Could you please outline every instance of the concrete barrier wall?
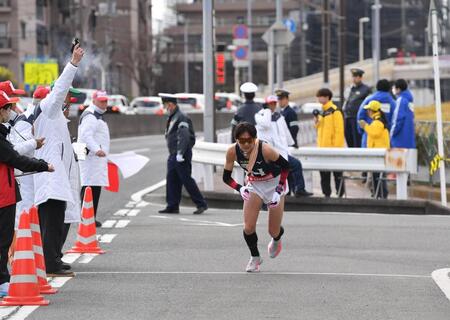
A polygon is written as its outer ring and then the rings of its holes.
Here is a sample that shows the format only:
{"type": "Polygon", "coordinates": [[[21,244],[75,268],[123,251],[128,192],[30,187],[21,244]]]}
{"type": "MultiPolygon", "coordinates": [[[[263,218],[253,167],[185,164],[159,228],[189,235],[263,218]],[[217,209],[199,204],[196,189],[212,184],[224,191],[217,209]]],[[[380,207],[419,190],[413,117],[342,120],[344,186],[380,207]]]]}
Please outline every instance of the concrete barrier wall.
{"type": "MultiPolygon", "coordinates": [[[[164,134],[167,117],[165,116],[149,115],[133,115],[111,114],[107,114],[103,117],[109,126],[111,138],[117,138],[135,136],[164,134]]],[[[224,129],[230,127],[230,122],[234,114],[232,113],[216,113],[216,129],[224,129]]],[[[196,133],[203,131],[203,113],[193,113],[189,115],[193,123],[196,133]]],[[[77,138],[78,118],[72,118],[69,124],[69,129],[72,136],[77,138]]]]}

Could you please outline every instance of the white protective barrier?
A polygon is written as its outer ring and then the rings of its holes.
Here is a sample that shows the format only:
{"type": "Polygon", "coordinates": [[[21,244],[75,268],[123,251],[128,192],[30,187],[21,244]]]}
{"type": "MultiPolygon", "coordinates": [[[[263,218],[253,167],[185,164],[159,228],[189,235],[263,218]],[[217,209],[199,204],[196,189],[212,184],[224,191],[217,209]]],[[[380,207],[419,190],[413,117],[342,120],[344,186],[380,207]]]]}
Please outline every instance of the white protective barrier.
{"type": "MultiPolygon", "coordinates": [[[[396,177],[397,199],[407,199],[408,195],[407,190],[408,175],[417,173],[417,149],[377,149],[355,148],[326,148],[302,147],[298,149],[292,149],[292,155],[298,158],[302,163],[303,171],[341,171],[382,172],[389,172],[396,173],[396,177]]],[[[213,143],[198,141],[193,149],[193,156],[192,160],[195,165],[193,168],[193,176],[198,181],[203,181],[205,190],[214,190],[214,166],[223,166],[225,161],[225,154],[230,144],[213,143]]],[[[242,183],[243,177],[242,171],[240,170],[233,175],[239,183],[242,183]]],[[[310,190],[311,186],[306,188],[310,190]]]]}

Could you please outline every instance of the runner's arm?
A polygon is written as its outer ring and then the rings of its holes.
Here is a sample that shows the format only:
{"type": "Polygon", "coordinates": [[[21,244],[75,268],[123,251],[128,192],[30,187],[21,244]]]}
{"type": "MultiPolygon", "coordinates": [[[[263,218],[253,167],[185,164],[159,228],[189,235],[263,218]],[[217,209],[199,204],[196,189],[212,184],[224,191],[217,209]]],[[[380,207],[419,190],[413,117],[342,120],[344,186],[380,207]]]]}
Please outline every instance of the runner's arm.
{"type": "Polygon", "coordinates": [[[234,161],[236,160],[235,145],[234,143],[227,151],[226,157],[226,161],[224,166],[223,177],[223,181],[232,188],[239,192],[242,185],[241,185],[234,180],[231,175],[234,165],[234,161]]]}

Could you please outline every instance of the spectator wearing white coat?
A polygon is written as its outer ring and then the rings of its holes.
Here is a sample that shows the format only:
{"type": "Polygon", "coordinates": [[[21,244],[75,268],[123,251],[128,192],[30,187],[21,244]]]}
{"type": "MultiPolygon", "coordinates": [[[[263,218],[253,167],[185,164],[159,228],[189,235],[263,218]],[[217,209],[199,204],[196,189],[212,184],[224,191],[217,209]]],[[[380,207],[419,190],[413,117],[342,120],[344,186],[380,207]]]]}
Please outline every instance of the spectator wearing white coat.
{"type": "Polygon", "coordinates": [[[78,44],[74,49],[71,60],[66,66],[60,76],[54,84],[50,93],[40,103],[35,109],[34,116],[34,130],[35,136],[45,136],[46,144],[40,149],[35,151],[36,156],[54,163],[55,171],[52,175],[45,173],[36,174],[34,178],[35,190],[35,202],[38,206],[45,261],[48,276],[74,276],[73,272],[69,271],[70,266],[64,265],[60,258],[61,249],[66,226],[63,223],[77,222],[80,218],[80,209],[79,190],[75,190],[78,185],[76,181],[80,178],[75,176],[78,172],[68,128],[68,121],[63,112],[70,105],[71,95],[79,92],[70,87],[85,51],[78,44]]]}
{"type": "MultiPolygon", "coordinates": [[[[22,114],[18,115],[14,118],[9,136],[10,141],[14,145],[14,149],[20,154],[29,157],[34,157],[35,150],[41,148],[45,142],[45,138],[41,137],[35,138],[32,130],[33,124],[33,118],[34,106],[28,106],[27,110],[22,114]]],[[[17,180],[20,186],[22,200],[17,203],[16,210],[15,228],[17,231],[21,213],[30,209],[34,204],[34,180],[33,175],[28,175],[20,176],[19,172],[18,175],[17,180]]],[[[43,99],[49,93],[49,89],[45,87],[38,87],[33,94],[33,99],[43,99]]]]}
{"type": "Polygon", "coordinates": [[[289,161],[290,169],[289,175],[292,179],[289,179],[289,186],[293,193],[297,197],[309,196],[313,195],[305,190],[305,184],[301,164],[299,160],[289,154],[289,146],[295,146],[295,142],[287,125],[285,118],[281,113],[276,111],[278,98],[275,96],[269,96],[266,100],[267,108],[262,110],[255,114],[255,119],[258,139],[265,141],[272,145],[282,157],[289,161]]]}
{"type": "MultiPolygon", "coordinates": [[[[88,108],[84,111],[80,117],[78,131],[78,143],[85,143],[88,150],[86,160],[79,162],[81,178],[81,199],[85,198],[84,197],[85,190],[88,186],[92,188],[94,211],[95,217],[97,217],[97,210],[101,192],[101,188],[109,185],[108,176],[108,161],[106,156],[109,152],[110,146],[110,134],[108,124],[103,120],[103,115],[106,111],[108,98],[106,91],[94,91],[92,102],[88,108]]],[[[101,228],[101,223],[96,218],[96,226],[101,228]]]]}

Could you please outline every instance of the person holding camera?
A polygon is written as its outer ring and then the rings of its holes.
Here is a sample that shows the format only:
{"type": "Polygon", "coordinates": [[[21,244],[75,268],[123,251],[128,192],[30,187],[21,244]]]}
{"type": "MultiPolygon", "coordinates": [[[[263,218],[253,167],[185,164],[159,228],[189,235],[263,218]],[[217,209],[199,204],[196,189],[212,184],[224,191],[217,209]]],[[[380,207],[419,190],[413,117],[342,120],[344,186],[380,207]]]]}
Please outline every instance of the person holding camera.
{"type": "Polygon", "coordinates": [[[69,271],[70,265],[61,262],[61,249],[67,233],[67,223],[80,222],[80,203],[78,185],[78,180],[73,179],[78,170],[73,150],[66,116],[71,102],[71,96],[80,92],[70,87],[85,52],[78,43],[74,48],[70,62],[65,67],[62,73],[53,85],[50,93],[36,106],[34,114],[34,130],[35,136],[46,136],[46,144],[40,149],[36,151],[35,155],[55,164],[55,174],[40,173],[34,177],[35,193],[35,203],[38,207],[45,262],[48,276],[74,276],[73,272],[69,271]]]}
{"type": "MultiPolygon", "coordinates": [[[[316,95],[318,102],[322,104],[322,111],[315,110],[314,115],[315,126],[317,129],[317,146],[324,148],[341,148],[345,147],[344,128],[344,121],[342,113],[332,101],[332,92],[327,88],[323,88],[318,91],[316,95]]],[[[331,172],[327,171],[320,171],[321,181],[321,186],[323,194],[327,197],[331,197],[331,172]]],[[[343,196],[345,192],[345,187],[344,185],[340,188],[342,176],[342,172],[333,172],[335,183],[336,191],[339,197],[343,196]]]]}

